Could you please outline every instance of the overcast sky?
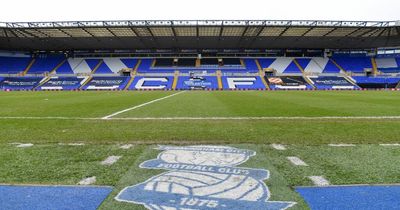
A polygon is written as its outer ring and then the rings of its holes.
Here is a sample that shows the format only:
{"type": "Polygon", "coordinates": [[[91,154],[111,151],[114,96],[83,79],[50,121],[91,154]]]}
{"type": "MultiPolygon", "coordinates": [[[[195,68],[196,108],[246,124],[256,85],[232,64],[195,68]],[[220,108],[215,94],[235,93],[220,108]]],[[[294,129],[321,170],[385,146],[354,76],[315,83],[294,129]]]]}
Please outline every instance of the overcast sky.
{"type": "Polygon", "coordinates": [[[0,22],[35,21],[62,21],[85,20],[163,20],[165,19],[170,20],[197,19],[201,20],[210,19],[233,19],[276,20],[383,20],[400,20],[400,0],[271,0],[243,0],[239,1],[227,0],[106,0],[6,0],[1,2],[0,22]]]}

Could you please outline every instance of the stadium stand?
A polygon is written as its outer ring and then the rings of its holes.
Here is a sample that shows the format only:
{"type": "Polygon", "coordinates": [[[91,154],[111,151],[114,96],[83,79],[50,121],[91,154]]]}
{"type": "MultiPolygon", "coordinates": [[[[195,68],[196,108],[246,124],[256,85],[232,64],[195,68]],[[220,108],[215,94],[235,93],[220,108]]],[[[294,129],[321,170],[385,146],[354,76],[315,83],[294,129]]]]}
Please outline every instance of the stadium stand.
{"type": "Polygon", "coordinates": [[[348,80],[344,77],[340,76],[310,76],[309,78],[314,86],[318,89],[322,90],[339,89],[359,89],[359,87],[348,80]]]}
{"type": "Polygon", "coordinates": [[[396,88],[397,85],[400,81],[400,77],[384,77],[380,76],[376,77],[358,76],[353,76],[353,79],[356,81],[357,85],[361,87],[362,88],[372,89],[383,88],[396,88]]]}
{"type": "Polygon", "coordinates": [[[272,77],[266,76],[265,78],[269,85],[271,89],[275,90],[282,89],[287,89],[285,90],[294,89],[313,89],[313,86],[308,83],[302,76],[270,76],[272,77]]]}
{"type": "Polygon", "coordinates": [[[56,67],[63,63],[65,61],[65,57],[64,56],[56,55],[47,55],[49,56],[38,57],[40,58],[35,58],[35,61],[27,72],[27,74],[41,74],[46,72],[49,73],[56,69],[56,67]]]}
{"type": "Polygon", "coordinates": [[[356,56],[358,57],[342,56],[339,56],[332,58],[338,65],[348,72],[361,73],[363,73],[365,69],[372,69],[372,65],[371,60],[370,58],[363,56],[365,57],[356,56]]]}
{"type": "Polygon", "coordinates": [[[0,57],[0,73],[5,74],[17,74],[23,72],[28,66],[32,60],[32,58],[28,57],[0,57]]]}
{"type": "Polygon", "coordinates": [[[25,77],[7,77],[3,79],[0,83],[0,89],[5,90],[32,90],[37,86],[38,86],[41,81],[42,81],[43,77],[31,77],[27,76],[25,77]]]}
{"type": "Polygon", "coordinates": [[[54,76],[56,77],[51,77],[46,81],[38,87],[35,89],[40,90],[78,90],[81,86],[89,77],[62,77],[54,76]]]}
{"type": "Polygon", "coordinates": [[[383,73],[400,73],[400,58],[377,58],[376,61],[378,70],[382,72],[383,73]]]}
{"type": "Polygon", "coordinates": [[[151,77],[135,76],[134,80],[128,89],[131,90],[153,90],[172,89],[173,82],[174,78],[173,76],[155,77],[151,77]]]}
{"type": "Polygon", "coordinates": [[[213,76],[202,76],[196,77],[184,76],[180,76],[178,79],[176,88],[179,90],[183,90],[202,89],[211,89],[215,90],[218,89],[218,84],[217,77],[213,76]]]}
{"type": "Polygon", "coordinates": [[[171,58],[157,58],[159,59],[155,59],[155,62],[154,67],[172,67],[173,65],[173,59],[171,58]]]}
{"type": "Polygon", "coordinates": [[[196,63],[196,59],[194,58],[179,58],[178,61],[177,66],[180,67],[195,67],[196,63]]]}
{"type": "Polygon", "coordinates": [[[400,68],[400,49],[392,46],[400,46],[399,28],[396,22],[306,21],[219,21],[212,22],[192,21],[160,21],[133,21],[117,22],[109,21],[89,22],[44,22],[39,24],[27,23],[8,23],[0,26],[0,50],[0,65],[1,89],[23,90],[27,89],[42,90],[104,90],[181,89],[342,89],[378,88],[399,88],[400,68]],[[114,32],[116,26],[131,31],[135,35],[121,36],[114,32]],[[40,42],[36,32],[47,39],[46,47],[40,42]],[[180,30],[195,29],[193,33],[183,36],[180,30]],[[343,34],[349,27],[357,33],[343,34]],[[65,36],[61,45],[59,37],[54,34],[61,34],[65,36]],[[93,26],[97,32],[90,34],[83,31],[92,31],[93,26]],[[303,30],[295,32],[299,26],[303,30]],[[15,34],[6,38],[5,34],[15,34]],[[237,30],[231,30],[233,24],[237,30]],[[36,34],[29,34],[33,29],[36,34]],[[275,29],[282,32],[273,33],[275,29]],[[178,25],[179,29],[172,33],[178,25]],[[76,32],[77,27],[82,33],[76,32]]]}
{"type": "Polygon", "coordinates": [[[367,56],[362,57],[340,56],[331,58],[317,57],[292,57],[242,58],[218,58],[224,62],[223,66],[216,58],[203,58],[199,66],[197,58],[188,59],[158,58],[103,57],[95,58],[66,58],[61,55],[51,55],[33,59],[29,57],[0,57],[0,64],[1,74],[15,85],[2,85],[2,89],[22,90],[26,89],[45,90],[72,90],[76,89],[89,90],[115,89],[121,90],[126,88],[130,90],[145,89],[158,89],[162,87],[166,89],[232,89],[227,80],[232,81],[236,78],[242,78],[244,84],[248,78],[255,78],[250,86],[242,85],[237,85],[235,89],[266,89],[265,81],[271,89],[348,89],[371,88],[396,88],[399,81],[399,58],[395,57],[375,58],[378,76],[366,76],[366,71],[371,72],[373,59],[367,56]],[[132,76],[139,74],[129,87],[125,87],[132,78],[128,75],[121,76],[124,70],[131,72],[132,76]],[[26,85],[21,84],[30,81],[34,81],[36,77],[46,78],[38,84],[26,85]],[[186,75],[194,72],[201,74],[204,80],[193,79],[186,75]],[[139,78],[145,78],[144,84],[138,88],[133,88],[139,78]],[[214,75],[218,73],[222,75],[220,88],[218,84],[218,79],[214,75]],[[270,73],[271,69],[274,73],[264,78],[262,74],[266,71],[270,73]],[[179,60],[184,63],[178,67],[179,60]],[[156,80],[160,78],[168,78],[165,80],[156,80]],[[14,79],[11,75],[18,75],[14,79]],[[26,81],[22,78],[31,78],[26,81]],[[82,75],[88,79],[83,79],[82,75]],[[21,85],[16,85],[20,81],[21,85]],[[154,84],[158,84],[157,88],[154,84]]]}
{"type": "Polygon", "coordinates": [[[123,90],[129,81],[130,77],[118,76],[95,76],[91,78],[90,78],[86,84],[81,87],[81,89],[86,90],[123,90]]]}
{"type": "Polygon", "coordinates": [[[242,89],[247,90],[245,89],[252,90],[262,90],[266,89],[262,81],[262,78],[258,76],[246,77],[241,76],[230,77],[224,76],[223,75],[222,80],[223,89],[242,89]]]}

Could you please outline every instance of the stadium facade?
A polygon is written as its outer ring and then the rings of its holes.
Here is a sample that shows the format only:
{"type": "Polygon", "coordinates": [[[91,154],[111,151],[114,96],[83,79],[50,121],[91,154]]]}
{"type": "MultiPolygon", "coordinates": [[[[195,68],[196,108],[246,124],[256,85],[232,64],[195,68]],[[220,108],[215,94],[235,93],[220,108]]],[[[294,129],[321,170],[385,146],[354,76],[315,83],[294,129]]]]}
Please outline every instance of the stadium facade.
{"type": "Polygon", "coordinates": [[[194,20],[182,21],[161,21],[96,21],[16,23],[0,23],[0,89],[5,90],[155,90],[209,89],[213,90],[242,89],[269,90],[282,89],[333,89],[400,88],[400,21],[282,21],[236,20],[226,21],[216,20],[198,21],[194,20]]]}

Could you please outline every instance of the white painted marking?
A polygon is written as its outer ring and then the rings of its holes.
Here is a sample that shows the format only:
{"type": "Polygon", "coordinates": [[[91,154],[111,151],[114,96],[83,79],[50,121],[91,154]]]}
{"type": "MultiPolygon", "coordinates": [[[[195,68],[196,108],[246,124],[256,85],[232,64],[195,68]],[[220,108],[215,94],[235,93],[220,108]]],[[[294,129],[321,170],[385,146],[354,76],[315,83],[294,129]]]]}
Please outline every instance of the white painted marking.
{"type": "Polygon", "coordinates": [[[82,143],[70,143],[67,145],[72,146],[83,146],[86,144],[82,143]]]}
{"type": "Polygon", "coordinates": [[[272,147],[277,150],[286,150],[286,147],[284,145],[280,144],[271,144],[271,148],[272,147]]]}
{"type": "Polygon", "coordinates": [[[334,147],[352,147],[357,145],[351,144],[328,144],[329,146],[334,147]]]}
{"type": "Polygon", "coordinates": [[[302,160],[300,158],[293,156],[289,156],[291,157],[287,157],[287,158],[293,165],[298,166],[308,166],[308,164],[307,164],[302,160]]]}
{"type": "Polygon", "coordinates": [[[100,165],[104,165],[108,166],[113,164],[117,162],[122,156],[110,156],[108,157],[100,163],[102,164],[100,165]]]}
{"type": "MultiPolygon", "coordinates": [[[[298,116],[286,117],[280,116],[282,117],[276,116],[278,117],[138,117],[116,118],[109,118],[106,120],[119,120],[117,121],[124,120],[129,121],[152,120],[344,120],[349,119],[356,120],[393,119],[400,119],[400,116],[320,116],[310,117],[298,116]]],[[[4,119],[37,120],[95,120],[93,121],[103,120],[105,117],[101,118],[69,117],[55,117],[51,116],[37,117],[26,117],[20,116],[10,117],[0,116],[0,119],[4,119]]]]}
{"type": "Polygon", "coordinates": [[[103,119],[108,119],[112,117],[128,111],[134,110],[147,105],[163,100],[180,94],[185,92],[186,91],[181,91],[167,96],[150,101],[133,107],[116,112],[110,115],[108,115],[102,118],[103,119]]]}
{"type": "Polygon", "coordinates": [[[395,143],[393,144],[380,144],[380,146],[389,146],[387,147],[396,146],[400,146],[400,144],[399,143],[395,143]]]}
{"type": "Polygon", "coordinates": [[[309,176],[308,178],[315,184],[313,185],[320,186],[328,186],[330,185],[329,181],[322,176],[309,176]]]}
{"type": "Polygon", "coordinates": [[[129,149],[133,147],[133,144],[124,144],[126,145],[121,145],[120,148],[123,149],[129,149]]]}
{"type": "Polygon", "coordinates": [[[95,183],[96,181],[96,177],[94,176],[92,177],[90,177],[82,179],[78,184],[79,185],[90,185],[95,183]]]}
{"type": "Polygon", "coordinates": [[[59,143],[59,145],[63,145],[74,146],[83,146],[86,144],[84,143],[66,143],[68,144],[64,143],[59,143]]]}
{"type": "Polygon", "coordinates": [[[31,147],[34,145],[30,143],[25,143],[27,144],[20,144],[15,147],[22,148],[31,147]]]}

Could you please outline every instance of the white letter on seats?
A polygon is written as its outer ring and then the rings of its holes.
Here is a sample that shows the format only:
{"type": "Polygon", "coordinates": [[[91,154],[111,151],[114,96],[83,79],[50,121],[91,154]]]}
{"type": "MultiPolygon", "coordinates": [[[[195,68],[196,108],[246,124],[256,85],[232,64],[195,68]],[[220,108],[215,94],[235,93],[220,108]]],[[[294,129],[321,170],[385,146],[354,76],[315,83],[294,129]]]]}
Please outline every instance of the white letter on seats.
{"type": "Polygon", "coordinates": [[[136,83],[135,88],[138,89],[163,89],[167,86],[165,85],[154,86],[149,85],[151,86],[144,86],[144,83],[147,82],[156,81],[163,82],[167,82],[169,81],[165,78],[142,78],[136,83]]]}
{"type": "Polygon", "coordinates": [[[255,84],[254,83],[255,80],[256,82],[256,78],[252,77],[250,78],[227,78],[228,85],[229,89],[233,89],[237,88],[237,85],[247,85],[247,86],[255,84]]]}

